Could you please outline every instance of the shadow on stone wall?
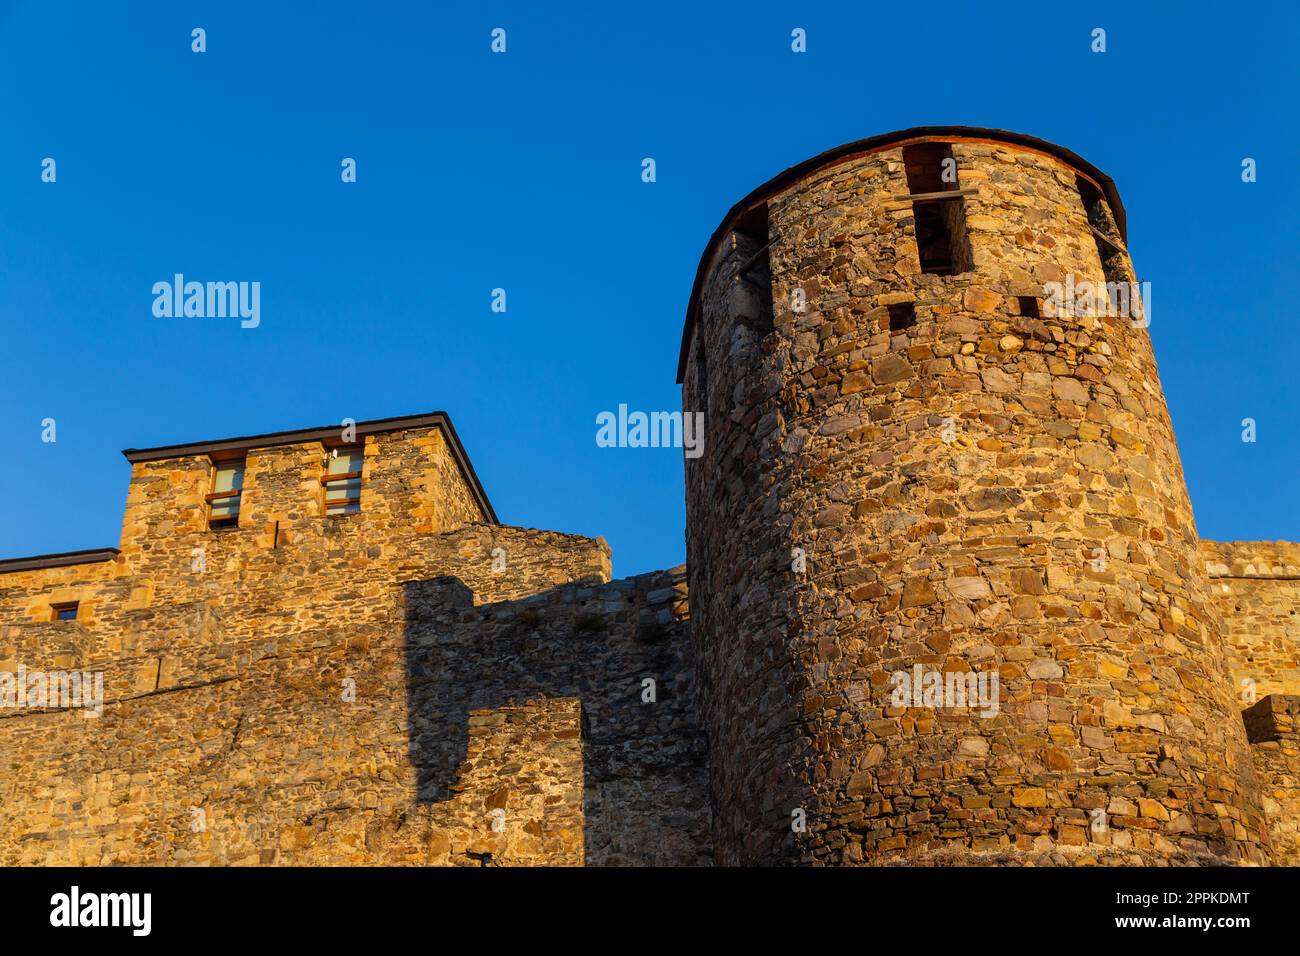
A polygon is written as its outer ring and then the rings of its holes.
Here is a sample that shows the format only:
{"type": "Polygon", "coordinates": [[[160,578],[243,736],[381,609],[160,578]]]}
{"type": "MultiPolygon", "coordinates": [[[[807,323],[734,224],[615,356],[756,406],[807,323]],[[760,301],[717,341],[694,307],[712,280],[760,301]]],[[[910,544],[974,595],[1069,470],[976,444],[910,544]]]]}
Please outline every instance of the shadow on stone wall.
{"type": "MultiPolygon", "coordinates": [[[[467,759],[471,723],[492,724],[496,712],[541,700],[573,699],[580,702],[582,857],[589,865],[634,864],[704,864],[711,861],[704,738],[696,721],[688,620],[676,617],[669,604],[674,578],[664,573],[605,584],[596,581],[556,586],[523,599],[475,606],[472,591],[455,576],[405,582],[403,598],[410,759],[415,770],[418,804],[432,805],[464,800],[485,830],[496,807],[546,800],[545,820],[528,826],[563,825],[566,813],[558,781],[527,772],[559,738],[576,736],[577,726],[561,731],[539,720],[535,735],[527,732],[494,758],[467,759]],[[646,679],[654,680],[654,702],[645,702],[646,679]]],[[[509,855],[493,860],[469,850],[481,862],[512,862],[509,855]]]]}

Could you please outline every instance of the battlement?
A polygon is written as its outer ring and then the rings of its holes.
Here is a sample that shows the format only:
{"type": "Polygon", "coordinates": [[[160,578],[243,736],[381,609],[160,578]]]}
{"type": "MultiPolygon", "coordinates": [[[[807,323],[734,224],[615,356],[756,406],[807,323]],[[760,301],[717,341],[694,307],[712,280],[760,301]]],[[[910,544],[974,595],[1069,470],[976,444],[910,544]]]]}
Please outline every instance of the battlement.
{"type": "Polygon", "coordinates": [[[1200,548],[1206,567],[1206,573],[1212,578],[1300,580],[1300,544],[1286,541],[1247,541],[1223,542],[1201,541],[1200,548]]]}

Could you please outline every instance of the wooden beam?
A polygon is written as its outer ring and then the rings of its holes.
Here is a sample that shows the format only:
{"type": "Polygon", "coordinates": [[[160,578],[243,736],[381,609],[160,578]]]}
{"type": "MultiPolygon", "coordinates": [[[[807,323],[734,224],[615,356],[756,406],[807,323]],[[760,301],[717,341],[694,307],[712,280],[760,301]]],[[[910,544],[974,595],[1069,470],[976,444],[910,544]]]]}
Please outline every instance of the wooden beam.
{"type": "Polygon", "coordinates": [[[974,188],[915,194],[897,195],[889,202],[894,203],[939,200],[949,200],[978,194],[978,189],[974,188]]]}
{"type": "Polygon", "coordinates": [[[1095,237],[1099,239],[1116,250],[1127,256],[1131,257],[1127,249],[1121,244],[1093,226],[1089,226],[1095,237]]]}
{"type": "Polygon", "coordinates": [[[780,241],[780,234],[774,236],[746,261],[738,270],[735,275],[735,279],[738,280],[749,272],[757,262],[762,255],[776,242],[780,241]]]}

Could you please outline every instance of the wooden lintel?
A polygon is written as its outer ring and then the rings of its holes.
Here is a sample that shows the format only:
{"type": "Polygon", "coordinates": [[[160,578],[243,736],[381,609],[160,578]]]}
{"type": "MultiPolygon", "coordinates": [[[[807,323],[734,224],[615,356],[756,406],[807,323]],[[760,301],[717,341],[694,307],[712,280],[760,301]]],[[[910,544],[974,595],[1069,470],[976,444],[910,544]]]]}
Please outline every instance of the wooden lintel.
{"type": "Polygon", "coordinates": [[[890,202],[907,202],[956,199],[961,197],[977,195],[979,191],[975,188],[963,189],[937,192],[897,195],[890,202]]]}

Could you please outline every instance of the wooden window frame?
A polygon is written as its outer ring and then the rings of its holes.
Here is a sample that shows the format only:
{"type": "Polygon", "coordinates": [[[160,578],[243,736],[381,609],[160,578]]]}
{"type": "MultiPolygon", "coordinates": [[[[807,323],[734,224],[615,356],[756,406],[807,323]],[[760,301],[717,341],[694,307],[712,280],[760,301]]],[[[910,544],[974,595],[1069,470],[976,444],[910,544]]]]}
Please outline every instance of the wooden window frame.
{"type": "MultiPolygon", "coordinates": [[[[242,476],[241,479],[241,489],[224,492],[210,491],[204,498],[208,530],[228,530],[238,528],[239,516],[242,509],[242,476]],[[237,503],[235,515],[214,516],[212,512],[213,503],[234,498],[237,503]]],[[[243,462],[245,476],[247,471],[247,455],[219,458],[211,458],[212,466],[212,475],[209,487],[215,485],[219,471],[224,467],[228,467],[233,464],[243,462]]]]}
{"type": "Polygon", "coordinates": [[[70,601],[68,602],[52,602],[50,606],[52,614],[51,620],[56,622],[77,621],[79,614],[79,601],[70,601]],[[61,612],[69,610],[73,612],[72,618],[64,618],[60,616],[61,612]]]}
{"type": "MultiPolygon", "coordinates": [[[[325,474],[320,477],[321,490],[321,515],[329,517],[341,517],[360,513],[361,497],[363,485],[363,471],[357,471],[329,474],[328,469],[333,450],[358,449],[362,459],[364,470],[365,452],[365,442],[350,443],[326,446],[325,474]],[[358,484],[355,495],[333,500],[326,498],[331,484],[356,480],[358,484]],[[330,508],[355,506],[355,510],[331,513],[330,508]]],[[[345,495],[350,490],[344,487],[345,495]]]]}

